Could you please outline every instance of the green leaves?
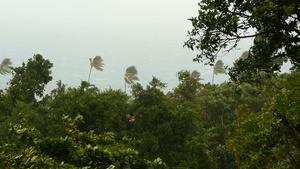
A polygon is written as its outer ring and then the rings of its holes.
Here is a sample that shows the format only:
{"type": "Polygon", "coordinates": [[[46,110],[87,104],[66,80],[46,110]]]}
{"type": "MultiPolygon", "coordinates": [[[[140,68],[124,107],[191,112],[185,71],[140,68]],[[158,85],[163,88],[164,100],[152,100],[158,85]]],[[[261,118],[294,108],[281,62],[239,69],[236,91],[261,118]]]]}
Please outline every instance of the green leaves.
{"type": "MultiPolygon", "coordinates": [[[[30,76],[26,70],[35,70],[36,63],[47,63],[40,57],[36,57],[34,62],[32,59],[28,65],[15,69],[25,75],[20,77],[16,74],[14,78],[24,82],[17,85],[11,85],[7,93],[0,91],[1,134],[0,149],[0,168],[126,168],[168,168],[166,164],[172,168],[284,168],[288,167],[296,169],[299,165],[299,142],[300,76],[299,69],[293,70],[291,74],[274,74],[262,72],[252,75],[260,83],[241,83],[228,82],[218,85],[200,83],[201,75],[198,71],[182,71],[178,73],[179,86],[167,94],[160,90],[167,85],[154,76],[151,82],[145,87],[138,83],[132,85],[132,98],[120,90],[101,90],[87,82],[83,81],[77,88],[68,87],[59,80],[56,88],[39,102],[13,100],[13,95],[19,98],[30,96],[27,92],[36,88],[29,88],[26,92],[22,91],[19,96],[14,92],[16,86],[22,90],[26,83],[37,85],[33,81],[27,80],[30,76]]],[[[244,53],[236,63],[245,66],[256,59],[251,50],[244,53]]],[[[214,73],[224,73],[224,65],[220,59],[214,66],[214,73]]],[[[264,41],[264,37],[255,38],[256,48],[264,41]]],[[[134,74],[138,71],[132,67],[126,72],[134,74]]],[[[218,1],[215,5],[223,6],[228,1],[218,1]]],[[[50,70],[44,70],[45,75],[50,70]]]]}
{"type": "Polygon", "coordinates": [[[289,75],[285,74],[278,76],[273,76],[271,87],[263,91],[266,102],[262,110],[245,111],[245,109],[241,107],[237,108],[238,118],[235,122],[230,125],[230,130],[227,141],[229,146],[236,147],[244,166],[248,168],[254,168],[258,166],[264,166],[267,168],[287,168],[285,167],[296,168],[300,164],[299,157],[300,157],[298,143],[299,145],[299,122],[294,119],[299,119],[298,111],[299,83],[299,69],[289,75]]]}
{"type": "Polygon", "coordinates": [[[180,101],[192,101],[195,99],[197,92],[201,87],[202,85],[199,81],[201,80],[200,76],[200,72],[198,75],[198,73],[194,71],[195,72],[190,73],[190,71],[184,70],[186,71],[182,71],[178,72],[178,79],[180,82],[180,83],[177,88],[174,89],[173,97],[177,98],[180,101]]]}
{"type": "Polygon", "coordinates": [[[36,96],[42,97],[45,89],[45,86],[52,80],[52,76],[50,76],[51,72],[50,68],[51,69],[53,65],[49,60],[45,60],[42,56],[43,55],[36,54],[32,58],[28,59],[28,60],[27,64],[23,63],[21,67],[17,67],[13,68],[13,77],[11,81],[9,83],[10,85],[8,89],[8,92],[15,103],[17,100],[22,101],[27,103],[34,102],[36,101],[35,95],[36,96]]]}
{"type": "Polygon", "coordinates": [[[250,48],[250,53],[248,58],[239,62],[245,62],[237,64],[240,66],[231,69],[229,74],[233,80],[239,80],[245,73],[249,78],[252,73],[256,73],[260,71],[272,72],[280,70],[282,63],[289,59],[294,66],[298,66],[300,62],[299,57],[299,45],[300,41],[299,30],[299,20],[297,16],[299,13],[299,3],[293,0],[289,1],[281,0],[277,1],[273,0],[258,1],[260,0],[248,1],[212,1],[202,0],[199,4],[199,13],[198,17],[193,17],[189,19],[192,23],[193,29],[187,33],[189,38],[183,45],[193,50],[198,50],[199,54],[193,60],[211,65],[216,61],[218,57],[222,56],[223,51],[226,53],[235,49],[242,39],[261,37],[261,42],[254,42],[253,47],[250,48]]]}
{"type": "Polygon", "coordinates": [[[62,116],[63,120],[66,128],[65,128],[68,133],[66,137],[62,138],[43,137],[35,132],[37,130],[33,127],[29,127],[26,122],[26,116],[23,123],[14,125],[12,125],[10,131],[17,136],[22,134],[22,137],[17,137],[19,143],[22,143],[18,149],[12,144],[3,144],[1,141],[0,148],[0,166],[6,168],[14,167],[15,168],[78,168],[106,168],[115,166],[117,168],[143,168],[166,169],[168,168],[162,160],[158,158],[152,162],[139,157],[137,151],[132,148],[136,141],[126,138],[119,141],[116,140],[115,134],[111,133],[106,133],[102,135],[98,135],[91,132],[87,133],[78,131],[76,123],[82,121],[82,116],[78,116],[73,120],[67,116],[62,116]],[[28,140],[40,140],[34,144],[30,144],[28,140]],[[30,139],[27,135],[31,135],[30,139]]]}

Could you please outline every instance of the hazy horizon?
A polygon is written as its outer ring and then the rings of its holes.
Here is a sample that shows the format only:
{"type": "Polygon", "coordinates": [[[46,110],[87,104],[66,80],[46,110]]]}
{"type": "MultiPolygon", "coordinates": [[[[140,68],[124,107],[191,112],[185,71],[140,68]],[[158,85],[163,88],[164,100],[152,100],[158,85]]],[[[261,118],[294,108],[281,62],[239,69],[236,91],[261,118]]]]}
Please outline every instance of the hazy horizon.
{"type": "MultiPolygon", "coordinates": [[[[173,1],[169,0],[161,1],[130,0],[126,1],[116,0],[106,1],[54,0],[50,1],[28,0],[18,0],[14,1],[0,1],[0,16],[2,36],[0,40],[0,60],[11,58],[14,66],[20,66],[22,62],[25,62],[35,54],[40,53],[45,59],[49,59],[54,65],[52,69],[53,80],[47,87],[48,91],[56,87],[56,81],[61,80],[72,88],[80,85],[81,80],[87,80],[90,66],[89,59],[99,55],[104,59],[104,71],[100,72],[93,69],[90,82],[101,89],[107,88],[120,89],[124,90],[124,74],[127,67],[133,65],[137,67],[141,84],[146,86],[153,76],[168,84],[167,92],[171,90],[179,84],[175,73],[181,70],[196,70],[200,72],[204,83],[211,82],[212,74],[212,67],[205,66],[201,63],[196,63],[191,60],[198,53],[183,47],[183,42],[187,40],[187,31],[192,29],[191,22],[187,19],[193,16],[197,16],[198,0],[185,1],[181,0],[173,1]]],[[[250,47],[251,41],[250,39],[239,46],[240,50],[236,50],[221,58],[226,65],[232,65],[233,61],[239,57],[243,51],[250,47]]],[[[11,75],[1,76],[0,86],[1,90],[6,87],[11,75]]],[[[228,79],[228,75],[217,75],[214,83],[221,83],[228,79]]]]}

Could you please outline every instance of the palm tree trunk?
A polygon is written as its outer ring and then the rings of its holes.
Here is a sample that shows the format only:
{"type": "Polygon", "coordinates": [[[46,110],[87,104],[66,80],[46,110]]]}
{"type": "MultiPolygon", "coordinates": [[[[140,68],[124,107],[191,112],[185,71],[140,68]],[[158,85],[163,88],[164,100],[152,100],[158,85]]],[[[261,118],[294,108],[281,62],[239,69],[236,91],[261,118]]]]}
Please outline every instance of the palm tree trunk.
{"type": "Polygon", "coordinates": [[[90,81],[90,77],[92,69],[92,65],[89,72],[88,83],[90,81]]]}
{"type": "Polygon", "coordinates": [[[126,92],[126,79],[125,81],[125,94],[126,92]]]}
{"type": "Polygon", "coordinates": [[[213,70],[212,82],[213,85],[214,83],[214,74],[215,74],[213,70]]]}

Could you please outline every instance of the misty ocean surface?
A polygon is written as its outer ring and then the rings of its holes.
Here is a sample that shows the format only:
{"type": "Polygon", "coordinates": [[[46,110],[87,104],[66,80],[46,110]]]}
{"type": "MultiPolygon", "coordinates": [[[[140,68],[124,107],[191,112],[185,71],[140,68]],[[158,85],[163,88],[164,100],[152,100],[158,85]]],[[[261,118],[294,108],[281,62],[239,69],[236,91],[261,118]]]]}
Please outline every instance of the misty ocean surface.
{"type": "MultiPolygon", "coordinates": [[[[0,60],[10,57],[14,67],[20,66],[35,54],[41,54],[46,59],[53,63],[52,73],[53,79],[46,87],[46,94],[56,87],[56,82],[60,80],[69,87],[78,87],[82,81],[87,81],[90,67],[89,59],[100,55],[104,61],[103,72],[92,70],[90,83],[102,90],[111,88],[124,90],[124,75],[127,67],[134,65],[138,71],[139,83],[145,86],[151,81],[153,75],[166,84],[165,92],[170,91],[177,86],[179,82],[175,74],[182,70],[196,70],[201,73],[202,83],[211,82],[213,68],[192,61],[198,52],[183,48],[184,41],[188,40],[187,31],[192,29],[191,22],[186,19],[197,15],[197,0],[185,1],[181,0],[175,1],[168,0],[164,1],[149,1],[130,0],[125,2],[120,0],[104,2],[93,0],[89,3],[77,0],[71,1],[61,1],[55,0],[46,2],[35,0],[29,1],[7,1],[0,6],[1,35],[0,40],[0,60]]],[[[221,57],[225,65],[231,65],[245,50],[249,49],[251,41],[240,44],[239,49],[221,57]]],[[[0,76],[0,89],[5,89],[12,75],[0,76]]],[[[216,75],[214,83],[219,84],[229,79],[229,75],[216,75]]]]}
{"type": "MultiPolygon", "coordinates": [[[[201,73],[202,83],[211,82],[212,76],[212,67],[208,66],[203,66],[203,64],[194,62],[192,60],[196,53],[182,47],[185,36],[178,38],[171,37],[167,38],[153,35],[148,37],[114,37],[100,38],[91,39],[87,37],[57,37],[61,39],[45,42],[41,41],[36,43],[33,38],[28,42],[16,39],[15,42],[1,42],[1,46],[17,46],[17,51],[9,47],[6,51],[2,48],[1,55],[2,60],[7,57],[12,59],[13,66],[21,66],[22,62],[25,62],[35,54],[42,54],[44,58],[50,60],[53,64],[52,72],[53,80],[47,86],[47,93],[56,87],[56,83],[59,79],[70,87],[78,87],[83,80],[87,82],[90,66],[89,57],[93,58],[99,54],[104,60],[103,72],[92,69],[91,78],[90,82],[101,89],[111,88],[124,90],[124,75],[127,68],[132,65],[136,66],[140,80],[139,83],[145,86],[152,80],[152,76],[156,77],[167,84],[166,92],[171,90],[179,84],[176,73],[181,70],[196,70],[201,73]],[[34,46],[29,44],[35,44],[34,46]]],[[[13,77],[11,75],[1,76],[0,84],[2,90],[7,87],[6,83],[13,77]]],[[[225,75],[217,75],[215,78],[215,83],[221,83],[229,78],[225,75]]],[[[45,37],[46,39],[51,37],[45,37]]]]}

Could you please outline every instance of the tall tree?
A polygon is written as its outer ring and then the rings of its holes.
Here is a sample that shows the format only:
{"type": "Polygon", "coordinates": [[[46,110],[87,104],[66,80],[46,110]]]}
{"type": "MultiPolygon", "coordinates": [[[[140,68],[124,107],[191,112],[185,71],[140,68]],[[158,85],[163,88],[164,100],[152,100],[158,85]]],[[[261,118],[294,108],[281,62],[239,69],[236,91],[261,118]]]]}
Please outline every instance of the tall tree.
{"type": "Polygon", "coordinates": [[[300,122],[299,124],[300,114],[299,112],[300,108],[300,70],[299,68],[289,74],[274,75],[271,81],[266,85],[256,87],[256,92],[250,90],[251,97],[244,92],[241,96],[246,98],[247,102],[244,102],[244,98],[242,99],[244,103],[235,108],[235,113],[237,120],[228,124],[227,129],[229,129],[226,144],[236,152],[241,163],[241,168],[293,168],[298,169],[300,166],[300,122]],[[265,100],[265,102],[253,102],[258,98],[265,100]],[[248,101],[252,102],[252,106],[250,105],[248,101]],[[261,108],[257,109],[258,104],[261,108]]]}
{"type": "Polygon", "coordinates": [[[216,75],[220,74],[224,74],[225,72],[224,64],[222,60],[218,60],[214,66],[213,69],[213,70],[212,85],[214,82],[214,76],[216,73],[216,75]]]}
{"type": "Polygon", "coordinates": [[[88,82],[90,81],[90,77],[91,73],[93,67],[97,70],[103,71],[103,68],[102,68],[104,64],[103,62],[103,58],[102,60],[101,56],[98,56],[94,57],[94,59],[90,58],[89,57],[91,67],[89,73],[88,82]]]}
{"type": "Polygon", "coordinates": [[[125,82],[125,94],[126,92],[126,84],[132,85],[133,83],[134,85],[134,81],[138,81],[139,80],[138,76],[138,72],[135,66],[131,66],[127,68],[126,71],[125,76],[124,74],[125,78],[124,76],[125,82]]]}
{"type": "Polygon", "coordinates": [[[32,58],[28,59],[28,61],[26,65],[23,61],[23,63],[21,67],[17,67],[13,68],[13,76],[12,80],[9,81],[10,85],[8,89],[8,92],[15,103],[17,100],[22,101],[26,103],[30,103],[31,102],[36,101],[35,95],[41,97],[43,96],[43,93],[45,89],[46,84],[52,80],[52,76],[50,74],[52,73],[50,69],[51,69],[53,65],[49,60],[45,60],[40,54],[36,54],[32,58]]]}
{"type": "Polygon", "coordinates": [[[190,71],[184,70],[181,71],[177,73],[178,79],[181,82],[177,85],[179,86],[175,88],[174,89],[173,97],[182,102],[189,101],[194,101],[195,97],[196,99],[197,92],[201,89],[202,85],[199,81],[201,80],[200,76],[196,77],[195,76],[196,73],[194,73],[194,76],[190,71]]]}
{"type": "Polygon", "coordinates": [[[11,67],[12,69],[11,65],[12,63],[9,58],[5,58],[0,65],[0,74],[5,75],[11,73],[11,67]]]}
{"type": "Polygon", "coordinates": [[[300,22],[300,1],[294,0],[254,0],[250,1],[232,0],[228,1],[220,0],[211,1],[207,0],[202,0],[199,4],[199,16],[190,18],[193,26],[193,30],[188,32],[189,38],[184,45],[193,50],[195,49],[200,52],[194,60],[200,62],[205,62],[205,64],[213,64],[217,59],[221,51],[230,51],[236,48],[240,40],[247,38],[255,38],[254,45],[249,52],[249,57],[244,60],[240,60],[238,66],[230,70],[229,74],[233,80],[239,80],[239,77],[244,74],[251,75],[251,73],[261,71],[272,72],[280,69],[283,62],[289,59],[294,66],[298,67],[300,63],[300,32],[299,28],[300,22]]]}

